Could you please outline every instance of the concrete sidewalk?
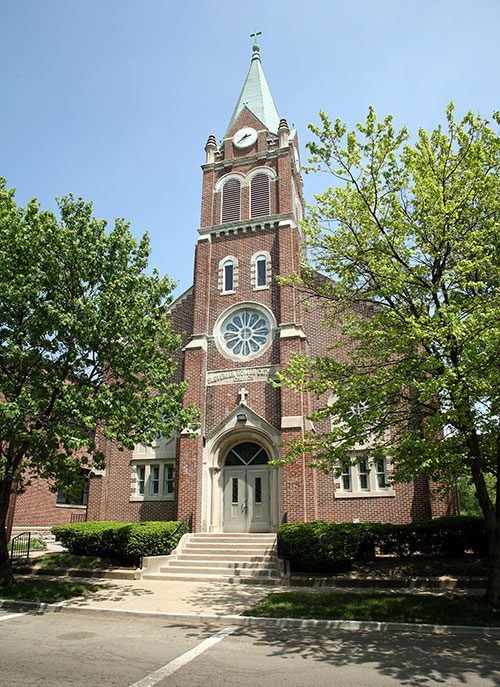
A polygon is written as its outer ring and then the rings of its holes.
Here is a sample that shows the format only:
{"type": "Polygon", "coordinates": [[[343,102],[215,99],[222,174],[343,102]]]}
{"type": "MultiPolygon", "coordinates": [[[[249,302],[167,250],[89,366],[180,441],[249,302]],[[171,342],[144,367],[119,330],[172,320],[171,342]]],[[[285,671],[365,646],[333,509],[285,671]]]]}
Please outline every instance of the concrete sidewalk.
{"type": "Polygon", "coordinates": [[[172,580],[167,582],[162,580],[111,580],[93,579],[92,582],[103,585],[101,589],[88,596],[74,598],[67,602],[74,606],[90,609],[106,609],[120,611],[133,611],[163,613],[177,615],[238,615],[268,594],[274,591],[283,591],[284,587],[275,587],[263,585],[233,584],[210,582],[199,582],[172,580]]]}

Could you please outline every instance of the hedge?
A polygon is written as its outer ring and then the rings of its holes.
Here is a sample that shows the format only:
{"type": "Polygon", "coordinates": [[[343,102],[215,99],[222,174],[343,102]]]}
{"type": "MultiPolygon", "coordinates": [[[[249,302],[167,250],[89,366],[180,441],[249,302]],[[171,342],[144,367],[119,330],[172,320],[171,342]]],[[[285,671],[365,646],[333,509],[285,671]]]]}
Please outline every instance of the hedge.
{"type": "Polygon", "coordinates": [[[342,571],[348,569],[360,546],[361,540],[362,527],[352,523],[327,523],[320,520],[311,522],[287,524],[281,525],[278,531],[281,542],[285,549],[287,557],[291,564],[292,569],[298,571],[331,572],[342,571]]]}
{"type": "Polygon", "coordinates": [[[319,520],[306,523],[282,524],[278,531],[281,544],[291,565],[291,569],[298,572],[336,572],[349,569],[355,557],[374,556],[377,550],[382,554],[398,556],[410,556],[416,553],[428,556],[459,556],[469,549],[478,555],[486,555],[488,549],[485,525],[482,518],[471,516],[454,516],[400,525],[382,523],[328,523],[319,520]]]}
{"type": "Polygon", "coordinates": [[[116,558],[125,563],[137,564],[142,556],[168,554],[175,548],[182,535],[188,531],[188,525],[175,521],[155,521],[134,523],[112,522],[101,521],[95,522],[90,521],[56,526],[51,530],[55,536],[72,554],[116,558]]]}

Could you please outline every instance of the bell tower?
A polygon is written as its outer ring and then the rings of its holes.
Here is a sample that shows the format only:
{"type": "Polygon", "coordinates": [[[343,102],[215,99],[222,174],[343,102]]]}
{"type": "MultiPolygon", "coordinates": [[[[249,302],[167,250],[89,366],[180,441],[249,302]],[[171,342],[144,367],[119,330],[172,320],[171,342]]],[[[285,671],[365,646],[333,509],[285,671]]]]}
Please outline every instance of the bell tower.
{"type": "Polygon", "coordinates": [[[181,436],[178,472],[179,517],[186,518],[193,514],[195,531],[275,531],[283,511],[292,508],[299,519],[308,519],[303,469],[299,462],[281,469],[267,467],[267,459],[280,459],[280,444],[304,433],[308,401],[299,394],[273,387],[269,382],[288,360],[293,351],[307,352],[303,307],[292,288],[280,286],[276,278],[298,272],[302,245],[301,222],[304,208],[297,133],[280,118],[262,67],[256,31],[250,68],[221,144],[211,134],[206,143],[199,236],[196,246],[193,293],[193,333],[184,350],[184,376],[190,380],[185,402],[197,404],[201,413],[200,435],[195,439],[181,436]],[[299,483],[303,498],[298,493],[299,483]]]}

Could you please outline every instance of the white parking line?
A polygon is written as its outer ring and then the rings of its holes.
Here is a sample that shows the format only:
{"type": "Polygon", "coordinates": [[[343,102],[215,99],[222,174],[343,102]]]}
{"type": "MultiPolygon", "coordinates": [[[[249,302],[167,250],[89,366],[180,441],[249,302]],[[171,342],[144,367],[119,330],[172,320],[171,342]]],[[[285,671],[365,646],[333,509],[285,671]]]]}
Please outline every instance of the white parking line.
{"type": "Polygon", "coordinates": [[[2,621],[18,617],[28,614],[25,612],[23,613],[17,613],[11,614],[4,616],[0,616],[0,621],[2,621]]]}
{"type": "Polygon", "coordinates": [[[166,677],[172,674],[191,661],[205,651],[238,629],[238,626],[230,626],[223,629],[214,635],[206,639],[192,649],[186,652],[177,658],[171,661],[161,668],[129,686],[132,687],[151,687],[166,677]]]}

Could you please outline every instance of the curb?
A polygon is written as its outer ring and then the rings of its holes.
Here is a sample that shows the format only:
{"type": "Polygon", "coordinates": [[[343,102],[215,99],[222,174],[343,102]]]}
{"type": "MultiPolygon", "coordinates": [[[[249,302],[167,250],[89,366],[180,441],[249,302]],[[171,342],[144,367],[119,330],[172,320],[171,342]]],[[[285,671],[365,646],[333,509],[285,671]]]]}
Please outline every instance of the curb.
{"type": "Polygon", "coordinates": [[[348,630],[379,632],[406,632],[422,634],[435,634],[458,635],[493,636],[500,637],[500,628],[490,627],[438,625],[366,621],[266,618],[249,616],[227,615],[193,614],[180,614],[151,611],[119,610],[112,608],[73,605],[66,602],[61,602],[52,604],[31,602],[0,600],[0,608],[29,612],[78,613],[101,615],[119,618],[129,618],[152,619],[190,624],[229,624],[241,626],[278,628],[303,629],[348,630]]]}
{"type": "Polygon", "coordinates": [[[71,568],[41,567],[33,566],[19,565],[12,568],[14,574],[26,576],[32,575],[35,576],[66,577],[82,578],[103,579],[130,580],[135,580],[135,569],[113,569],[71,568]]]}
{"type": "MultiPolygon", "coordinates": [[[[450,577],[446,576],[434,577],[341,577],[337,578],[291,575],[289,587],[308,587],[313,589],[336,588],[366,588],[422,590],[429,589],[439,590],[482,589],[486,587],[487,580],[483,577],[450,577]]],[[[135,580],[136,570],[130,569],[54,568],[21,565],[13,570],[20,575],[85,578],[94,580],[98,579],[135,580]]]]}

